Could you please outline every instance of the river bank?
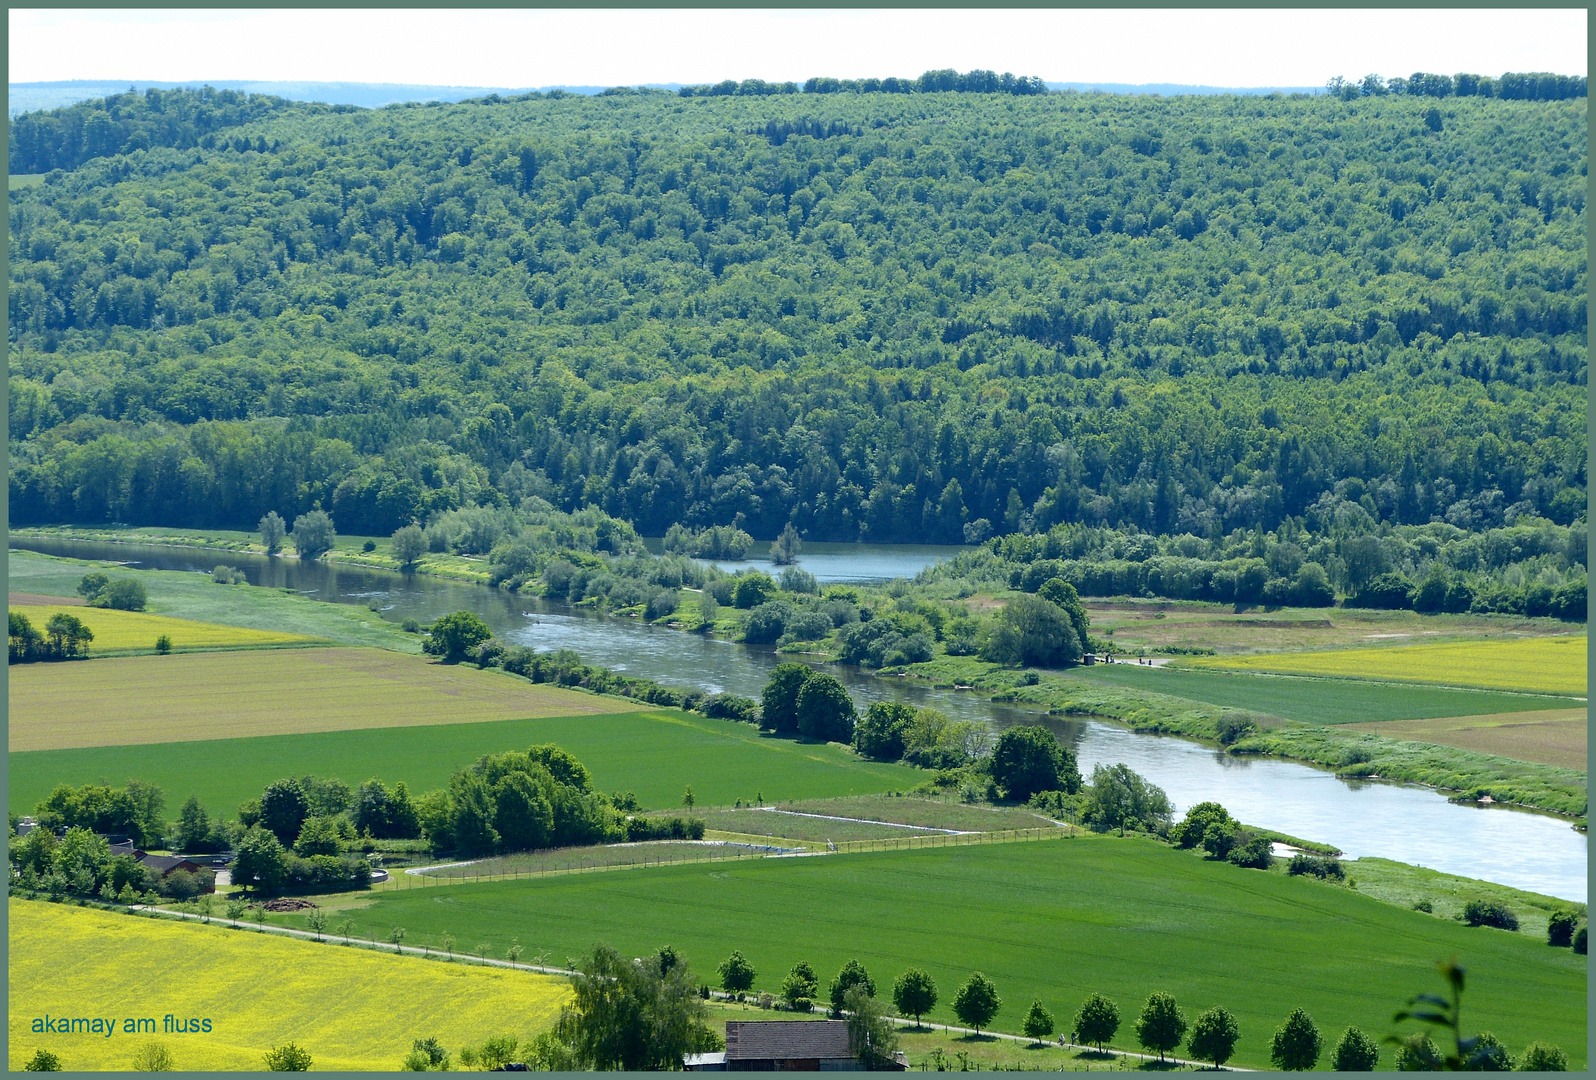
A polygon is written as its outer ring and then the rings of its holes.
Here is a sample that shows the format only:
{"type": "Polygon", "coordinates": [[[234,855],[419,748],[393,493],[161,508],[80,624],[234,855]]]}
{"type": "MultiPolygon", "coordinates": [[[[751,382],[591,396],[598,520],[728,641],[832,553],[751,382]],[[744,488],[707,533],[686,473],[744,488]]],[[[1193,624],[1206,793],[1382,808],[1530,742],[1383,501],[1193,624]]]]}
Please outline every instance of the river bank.
{"type": "MultiPolygon", "coordinates": [[[[1024,672],[999,668],[967,678],[948,670],[945,677],[880,677],[856,666],[824,664],[862,705],[881,699],[934,707],[956,719],[980,721],[999,728],[1040,721],[1076,752],[1082,768],[1123,762],[1166,789],[1179,808],[1212,797],[1259,826],[1333,843],[1349,853],[1390,858],[1455,873],[1476,874],[1483,865],[1504,884],[1583,900],[1585,839],[1567,828],[1567,820],[1495,807],[1488,810],[1450,805],[1432,789],[1336,776],[1335,763],[1306,765],[1289,755],[1234,755],[1215,749],[1214,715],[1220,711],[1185,699],[1153,700],[1140,692],[1094,686],[1084,678],[1048,673],[1026,687],[1024,672]],[[977,681],[987,684],[968,691],[937,688],[977,681]],[[1170,721],[1192,711],[1202,714],[1177,727],[1170,721]]],[[[541,649],[571,648],[589,662],[676,688],[757,696],[772,668],[788,658],[770,646],[744,645],[639,619],[610,617],[588,608],[463,582],[342,563],[275,558],[239,551],[234,558],[251,582],[355,607],[362,617],[394,624],[413,619],[424,624],[451,610],[473,610],[506,642],[541,649]]],[[[68,558],[120,560],[153,570],[209,571],[217,547],[111,545],[17,536],[12,543],[68,558]]],[[[67,570],[50,589],[70,591],[67,570]]],[[[204,582],[189,592],[224,588],[204,582]]],[[[933,663],[980,663],[945,657],[933,663]]]]}

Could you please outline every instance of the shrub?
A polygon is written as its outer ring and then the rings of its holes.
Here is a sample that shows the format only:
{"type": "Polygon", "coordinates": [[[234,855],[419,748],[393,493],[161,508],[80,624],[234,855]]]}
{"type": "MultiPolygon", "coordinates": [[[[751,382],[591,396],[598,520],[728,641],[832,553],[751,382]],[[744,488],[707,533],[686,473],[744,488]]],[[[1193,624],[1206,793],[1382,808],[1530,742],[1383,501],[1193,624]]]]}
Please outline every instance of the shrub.
{"type": "Polygon", "coordinates": [[[113,577],[101,592],[88,602],[91,608],[114,608],[118,611],[143,611],[150,600],[150,593],[145,592],[143,581],[135,581],[130,577],[113,577]]]}
{"type": "Polygon", "coordinates": [[[462,610],[445,615],[434,622],[428,638],[423,644],[424,652],[442,657],[446,662],[458,662],[464,659],[479,645],[491,638],[491,631],[475,613],[462,610]]]}
{"type": "Polygon", "coordinates": [[[62,1066],[60,1058],[50,1050],[39,1048],[23,1067],[23,1071],[62,1071],[62,1066]]]}
{"type": "Polygon", "coordinates": [[[1587,927],[1581,926],[1574,934],[1572,949],[1575,954],[1582,955],[1586,955],[1587,951],[1587,927]]]}
{"type": "Polygon", "coordinates": [[[775,583],[767,574],[755,572],[739,577],[736,581],[731,599],[735,607],[742,609],[753,609],[764,603],[777,591],[775,583]]]}
{"type": "Polygon", "coordinates": [[[1406,1037],[1398,1043],[1396,1054],[1396,1067],[1398,1071],[1442,1071],[1443,1061],[1439,1050],[1429,1037],[1421,1033],[1406,1037]]]}
{"type": "Polygon", "coordinates": [[[788,620],[794,618],[795,610],[790,603],[783,601],[771,601],[759,604],[750,611],[745,627],[744,634],[745,642],[755,644],[770,644],[776,642],[784,633],[788,620]]]}
{"type": "Polygon", "coordinates": [[[1567,1056],[1559,1047],[1538,1042],[1533,1042],[1526,1047],[1517,1062],[1517,1070],[1535,1072],[1567,1071],[1567,1056]]]}
{"type": "MultiPolygon", "coordinates": [[[[1346,879],[1344,869],[1339,859],[1332,857],[1299,854],[1293,856],[1288,865],[1287,873],[1294,876],[1311,875],[1322,879],[1333,878],[1340,880],[1346,879]]],[[[1428,906],[1423,910],[1429,910],[1428,906]]]]}
{"type": "Polygon", "coordinates": [[[311,1053],[292,1042],[280,1047],[274,1047],[262,1057],[267,1071],[308,1071],[312,1063],[311,1053]]]}
{"type": "Polygon", "coordinates": [[[1480,899],[1476,899],[1466,902],[1463,913],[1463,921],[1470,926],[1490,926],[1515,932],[1519,927],[1519,922],[1515,914],[1503,904],[1497,901],[1480,899]]]}
{"type": "Polygon", "coordinates": [[[1506,1048],[1495,1035],[1489,1032],[1481,1032],[1476,1038],[1476,1043],[1467,1060],[1467,1071],[1512,1071],[1513,1062],[1506,1048]]]}
{"type": "Polygon", "coordinates": [[[1433,913],[1433,906],[1431,900],[1424,898],[1414,902],[1412,906],[1413,910],[1426,913],[1433,913]]]}
{"type": "Polygon", "coordinates": [[[145,1044],[135,1052],[131,1065],[132,1071],[176,1071],[175,1058],[170,1048],[163,1043],[151,1041],[145,1044]]]}
{"type": "Polygon", "coordinates": [[[1050,1036],[1056,1028],[1055,1020],[1051,1012],[1045,1008],[1040,1000],[1033,1000],[1027,1013],[1022,1022],[1022,1034],[1038,1042],[1050,1036]]]}
{"type": "Polygon", "coordinates": [[[701,708],[702,714],[711,717],[750,723],[757,723],[759,715],[758,703],[749,698],[728,694],[716,694],[705,700],[701,708]]]}
{"type": "Polygon", "coordinates": [[[1266,836],[1255,836],[1247,839],[1243,833],[1243,838],[1237,838],[1237,843],[1226,857],[1238,866],[1243,866],[1247,869],[1268,869],[1274,862],[1274,847],[1266,836]]]}
{"type": "Polygon", "coordinates": [[[163,634],[157,637],[155,644],[155,650],[158,655],[168,655],[172,650],[172,641],[169,635],[163,634]]]}
{"type": "Polygon", "coordinates": [[[1567,947],[1572,945],[1573,938],[1579,917],[1573,912],[1564,910],[1555,912],[1550,917],[1548,923],[1548,944],[1555,947],[1567,947]]]}
{"type": "Polygon", "coordinates": [[[814,1000],[818,992],[818,981],[811,966],[806,962],[801,961],[791,969],[781,985],[781,996],[786,1007],[794,1011],[808,1012],[812,1010],[814,1000]]]}
{"type": "Polygon", "coordinates": [[[1169,839],[1180,848],[1190,849],[1203,843],[1209,827],[1214,824],[1230,823],[1234,821],[1224,807],[1216,802],[1207,801],[1198,803],[1190,807],[1182,821],[1171,828],[1169,839]]]}

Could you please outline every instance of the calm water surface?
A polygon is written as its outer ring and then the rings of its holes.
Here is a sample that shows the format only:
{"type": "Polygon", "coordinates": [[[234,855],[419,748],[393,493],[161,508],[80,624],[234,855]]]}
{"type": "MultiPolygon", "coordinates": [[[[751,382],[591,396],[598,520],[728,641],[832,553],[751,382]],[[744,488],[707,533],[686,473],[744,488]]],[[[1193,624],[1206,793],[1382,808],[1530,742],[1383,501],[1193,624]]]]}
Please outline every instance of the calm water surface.
{"type": "MultiPolygon", "coordinates": [[[[1084,774],[1096,764],[1124,763],[1165,789],[1179,811],[1203,799],[1222,802],[1239,820],[1337,846],[1350,856],[1387,858],[1579,901],[1587,897],[1587,839],[1560,819],[1534,813],[1454,805],[1432,790],[1406,785],[1343,781],[1322,770],[1283,760],[1234,758],[1188,739],[1140,734],[1093,720],[1050,718],[993,703],[975,693],[934,690],[906,679],[876,678],[846,666],[826,665],[860,701],[899,700],[936,707],[954,718],[985,721],[998,728],[1041,721],[1076,750],[1084,774]]],[[[673,686],[756,697],[779,658],[772,648],[737,644],[602,616],[563,604],[462,583],[364,568],[183,548],[13,538],[12,546],[58,555],[120,561],[142,568],[207,572],[220,561],[240,567],[252,584],[292,589],[329,602],[380,604],[386,618],[428,621],[451,610],[472,609],[505,639],[542,649],[572,648],[588,661],[673,686]]],[[[867,581],[911,574],[959,549],[816,545],[799,562],[824,581],[867,581]]]]}

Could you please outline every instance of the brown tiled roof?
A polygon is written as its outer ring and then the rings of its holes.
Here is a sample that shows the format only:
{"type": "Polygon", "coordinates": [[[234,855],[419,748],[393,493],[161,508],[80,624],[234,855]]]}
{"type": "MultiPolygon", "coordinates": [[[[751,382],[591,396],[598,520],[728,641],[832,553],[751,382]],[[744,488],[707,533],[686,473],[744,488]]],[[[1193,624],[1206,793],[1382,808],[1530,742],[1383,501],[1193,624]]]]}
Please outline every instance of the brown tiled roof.
{"type": "Polygon", "coordinates": [[[831,1060],[851,1058],[846,1022],[841,1021],[728,1021],[726,1027],[726,1061],[808,1059],[831,1060]]]}

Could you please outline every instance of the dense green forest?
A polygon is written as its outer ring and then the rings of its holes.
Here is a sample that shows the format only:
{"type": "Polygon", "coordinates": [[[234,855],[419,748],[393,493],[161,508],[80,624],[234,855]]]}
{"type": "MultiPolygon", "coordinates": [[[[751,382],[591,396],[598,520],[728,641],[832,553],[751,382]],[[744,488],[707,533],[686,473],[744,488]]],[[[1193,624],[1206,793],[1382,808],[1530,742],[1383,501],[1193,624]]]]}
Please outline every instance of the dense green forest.
{"type": "Polygon", "coordinates": [[[358,110],[183,90],[114,99],[126,123],[98,157],[55,136],[111,107],[90,102],[13,127],[12,170],[70,161],[10,200],[10,520],[252,527],[264,512],[330,511],[341,533],[376,534],[473,506],[603,510],[647,535],[724,525],[768,541],[791,522],[806,539],[964,542],[1061,524],[1191,539],[1193,559],[1237,558],[1236,529],[1380,536],[1439,523],[1461,535],[1583,519],[1586,499],[1586,101],[1407,92],[1278,97],[1149,97],[1001,92],[845,92],[565,95],[358,110]]]}

